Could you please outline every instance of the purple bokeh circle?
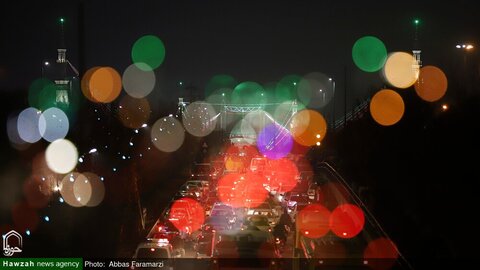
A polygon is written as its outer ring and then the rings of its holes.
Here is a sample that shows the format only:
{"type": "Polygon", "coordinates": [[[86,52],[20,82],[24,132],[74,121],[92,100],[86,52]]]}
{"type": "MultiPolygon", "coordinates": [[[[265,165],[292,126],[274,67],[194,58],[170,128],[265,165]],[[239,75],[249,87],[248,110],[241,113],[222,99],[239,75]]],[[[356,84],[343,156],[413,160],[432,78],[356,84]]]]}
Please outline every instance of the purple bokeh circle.
{"type": "Polygon", "coordinates": [[[258,136],[257,141],[257,146],[260,152],[265,156],[271,159],[279,159],[284,157],[289,154],[293,146],[293,140],[291,135],[288,130],[283,127],[275,123],[265,126],[258,136]]]}

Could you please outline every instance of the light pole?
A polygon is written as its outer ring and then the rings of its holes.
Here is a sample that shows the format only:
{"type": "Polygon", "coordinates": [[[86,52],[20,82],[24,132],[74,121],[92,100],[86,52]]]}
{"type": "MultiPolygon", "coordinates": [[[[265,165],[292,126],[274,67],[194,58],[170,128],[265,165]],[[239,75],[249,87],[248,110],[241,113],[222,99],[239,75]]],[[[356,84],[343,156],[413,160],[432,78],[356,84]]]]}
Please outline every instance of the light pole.
{"type": "Polygon", "coordinates": [[[467,63],[467,54],[471,53],[474,49],[474,45],[470,43],[460,43],[456,45],[455,48],[463,53],[463,68],[462,66],[463,72],[462,70],[463,75],[461,80],[463,81],[462,83],[464,84],[466,89],[465,89],[467,92],[471,89],[469,89],[472,82],[471,81],[467,81],[468,77],[467,76],[467,68],[468,70],[467,63]]]}
{"type": "Polygon", "coordinates": [[[332,100],[333,98],[332,111],[332,121],[333,129],[335,129],[335,89],[336,83],[334,79],[333,78],[329,78],[329,81],[332,82],[333,90],[333,95],[332,100]]]}

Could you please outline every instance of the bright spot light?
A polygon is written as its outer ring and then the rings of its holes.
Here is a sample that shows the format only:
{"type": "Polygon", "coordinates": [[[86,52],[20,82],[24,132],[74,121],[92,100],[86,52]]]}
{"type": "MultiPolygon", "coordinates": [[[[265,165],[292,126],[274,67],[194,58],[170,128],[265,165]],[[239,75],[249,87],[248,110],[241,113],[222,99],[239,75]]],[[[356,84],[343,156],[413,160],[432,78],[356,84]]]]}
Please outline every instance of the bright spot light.
{"type": "Polygon", "coordinates": [[[448,110],[448,105],[447,104],[443,104],[442,106],[442,110],[444,111],[448,110]]]}
{"type": "Polygon", "coordinates": [[[115,168],[111,169],[115,172],[118,170],[115,168]]]}
{"type": "Polygon", "coordinates": [[[48,60],[47,62],[46,60],[44,63],[45,66],[48,66],[49,64],[48,60]]]}
{"type": "Polygon", "coordinates": [[[50,220],[48,216],[45,216],[44,219],[46,222],[49,222],[50,220]]]}
{"type": "Polygon", "coordinates": [[[456,48],[460,49],[461,47],[461,45],[456,45],[456,48]]]}
{"type": "Polygon", "coordinates": [[[77,164],[78,160],[78,155],[77,150],[74,144],[68,140],[64,139],[60,139],[51,143],[47,148],[45,155],[48,167],[53,171],[57,173],[64,174],[69,172],[74,169],[77,164]]]}
{"type": "Polygon", "coordinates": [[[145,122],[141,127],[146,128],[144,127],[148,127],[148,126],[145,122]]]}
{"type": "Polygon", "coordinates": [[[96,153],[97,151],[97,149],[96,148],[92,148],[89,152],[89,154],[96,153]]]}
{"type": "Polygon", "coordinates": [[[128,143],[130,144],[128,145],[133,146],[133,143],[131,142],[128,143]]]}
{"type": "Polygon", "coordinates": [[[319,134],[317,134],[316,137],[316,138],[320,139],[318,138],[321,138],[321,135],[319,134]]]}
{"type": "Polygon", "coordinates": [[[30,230],[27,229],[26,232],[26,233],[29,237],[31,233],[30,230]]]}
{"type": "Polygon", "coordinates": [[[79,163],[83,163],[83,158],[81,157],[78,159],[79,163]]]}
{"type": "Polygon", "coordinates": [[[475,48],[474,47],[474,46],[469,44],[469,46],[468,44],[465,48],[468,50],[475,48]]]}
{"type": "Polygon", "coordinates": [[[64,199],[61,197],[59,197],[59,202],[62,203],[64,202],[64,199]]]}
{"type": "Polygon", "coordinates": [[[316,145],[319,146],[321,145],[321,142],[316,142],[316,145]]]}

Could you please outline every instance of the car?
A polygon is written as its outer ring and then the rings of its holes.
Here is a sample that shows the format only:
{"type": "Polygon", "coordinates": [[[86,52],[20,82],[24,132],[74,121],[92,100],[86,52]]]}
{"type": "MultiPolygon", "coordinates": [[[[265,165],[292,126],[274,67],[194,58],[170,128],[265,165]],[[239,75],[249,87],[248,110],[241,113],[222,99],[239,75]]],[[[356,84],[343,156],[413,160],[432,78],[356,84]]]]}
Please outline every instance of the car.
{"type": "Polygon", "coordinates": [[[237,217],[236,218],[236,213],[233,207],[229,205],[216,202],[213,206],[210,212],[210,217],[219,216],[225,216],[228,220],[228,221],[231,225],[235,224],[237,217]]]}
{"type": "Polygon", "coordinates": [[[157,241],[148,241],[142,242],[137,246],[133,256],[132,263],[129,269],[156,269],[160,268],[160,267],[164,269],[173,270],[173,263],[170,259],[175,258],[179,258],[184,254],[178,250],[174,250],[171,244],[165,239],[160,239],[157,241]],[[142,263],[149,263],[150,267],[138,266],[135,264],[141,260],[143,260],[142,263]]]}
{"type": "Polygon", "coordinates": [[[204,180],[211,181],[209,180],[213,177],[217,177],[217,173],[210,163],[195,163],[192,168],[191,171],[191,179],[204,180]]]}
{"type": "Polygon", "coordinates": [[[249,227],[250,226],[254,226],[258,228],[259,230],[264,231],[271,231],[271,227],[269,223],[268,217],[263,215],[248,215],[244,218],[244,222],[241,228],[245,229],[249,227]]]}
{"type": "Polygon", "coordinates": [[[268,219],[269,225],[273,227],[278,221],[279,216],[278,215],[277,211],[272,208],[271,204],[267,202],[265,202],[260,205],[256,207],[252,208],[248,208],[247,213],[247,215],[262,215],[267,217],[268,219]]]}

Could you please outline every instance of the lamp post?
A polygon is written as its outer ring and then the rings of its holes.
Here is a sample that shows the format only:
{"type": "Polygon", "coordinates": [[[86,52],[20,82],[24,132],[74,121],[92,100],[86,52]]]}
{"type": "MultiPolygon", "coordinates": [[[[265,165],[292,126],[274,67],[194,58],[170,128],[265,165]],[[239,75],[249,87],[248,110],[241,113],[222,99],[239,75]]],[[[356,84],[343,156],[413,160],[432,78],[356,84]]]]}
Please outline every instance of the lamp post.
{"type": "Polygon", "coordinates": [[[473,52],[474,48],[475,48],[473,44],[469,43],[459,43],[454,47],[463,54],[462,73],[463,75],[461,79],[464,82],[461,82],[467,89],[464,90],[469,91],[470,86],[472,82],[471,81],[467,81],[468,77],[467,76],[468,72],[467,61],[467,54],[473,52]]]}
{"type": "Polygon", "coordinates": [[[333,78],[329,78],[329,81],[332,82],[333,91],[333,95],[332,100],[333,98],[332,107],[332,125],[334,130],[335,128],[335,89],[336,83],[334,79],[333,78]]]}

